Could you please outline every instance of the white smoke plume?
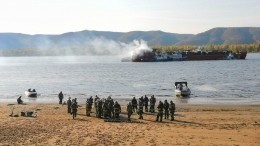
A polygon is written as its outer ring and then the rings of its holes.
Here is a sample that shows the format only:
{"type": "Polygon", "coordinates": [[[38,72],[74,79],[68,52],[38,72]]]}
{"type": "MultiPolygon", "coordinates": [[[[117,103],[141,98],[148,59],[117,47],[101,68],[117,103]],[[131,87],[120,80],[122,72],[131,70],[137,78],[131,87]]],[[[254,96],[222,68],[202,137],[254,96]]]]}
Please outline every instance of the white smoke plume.
{"type": "Polygon", "coordinates": [[[93,38],[85,38],[85,40],[81,40],[76,38],[72,40],[55,42],[54,41],[47,38],[45,38],[43,42],[41,37],[41,41],[36,45],[37,50],[39,51],[40,55],[62,55],[60,56],[67,55],[111,55],[123,57],[132,57],[133,55],[140,54],[144,51],[152,51],[152,49],[147,45],[146,41],[142,40],[134,40],[133,42],[129,43],[125,43],[119,42],[112,40],[107,39],[103,37],[95,37],[93,38]]]}
{"type": "Polygon", "coordinates": [[[134,41],[128,44],[124,44],[123,50],[125,51],[121,53],[123,57],[135,57],[137,55],[142,55],[142,53],[148,51],[152,51],[152,49],[148,46],[146,41],[142,40],[138,41],[139,40],[134,40],[134,41]]]}

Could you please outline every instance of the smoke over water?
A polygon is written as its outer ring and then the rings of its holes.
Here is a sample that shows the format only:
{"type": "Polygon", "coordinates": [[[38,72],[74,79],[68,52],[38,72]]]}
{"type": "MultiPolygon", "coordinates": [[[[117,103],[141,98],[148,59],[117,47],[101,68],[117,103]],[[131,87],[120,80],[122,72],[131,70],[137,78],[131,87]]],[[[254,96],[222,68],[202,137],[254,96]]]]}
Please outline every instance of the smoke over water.
{"type": "Polygon", "coordinates": [[[124,58],[129,58],[135,55],[136,54],[141,54],[144,50],[147,51],[151,51],[152,49],[148,47],[147,43],[143,40],[133,40],[132,42],[128,43],[119,42],[112,40],[107,39],[103,37],[95,37],[91,38],[79,39],[78,38],[66,40],[60,41],[62,40],[54,41],[51,39],[45,38],[41,38],[38,42],[36,41],[34,45],[36,55],[44,56],[45,55],[49,55],[54,56],[58,55],[61,56],[66,55],[64,56],[75,55],[103,55],[118,56],[124,58]]]}
{"type": "Polygon", "coordinates": [[[123,52],[121,54],[122,57],[135,57],[136,55],[140,55],[144,52],[148,51],[152,51],[152,49],[148,46],[146,41],[142,40],[138,41],[139,40],[135,40],[131,43],[127,44],[123,44],[123,48],[122,46],[123,50],[122,48],[123,52]]]}

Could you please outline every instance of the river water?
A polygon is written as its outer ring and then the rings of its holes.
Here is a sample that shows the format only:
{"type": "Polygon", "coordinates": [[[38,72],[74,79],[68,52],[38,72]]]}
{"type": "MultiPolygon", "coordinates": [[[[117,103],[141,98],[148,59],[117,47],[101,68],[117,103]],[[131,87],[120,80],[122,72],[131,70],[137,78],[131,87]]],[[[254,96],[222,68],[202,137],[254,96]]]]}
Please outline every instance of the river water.
{"type": "Polygon", "coordinates": [[[230,60],[208,61],[187,61],[165,62],[142,63],[122,62],[120,57],[110,56],[83,56],[27,57],[0,57],[0,102],[16,102],[16,98],[21,95],[26,102],[58,102],[57,94],[62,90],[66,100],[69,96],[78,98],[83,104],[87,97],[98,95],[105,98],[110,95],[117,100],[122,100],[127,101],[134,96],[139,97],[145,94],[149,96],[153,94],[159,100],[169,99],[177,103],[198,104],[213,104],[217,103],[226,104],[260,104],[260,54],[248,54],[246,60],[230,60]],[[193,94],[188,98],[177,98],[174,94],[174,81],[187,81],[193,94]],[[36,89],[39,95],[36,99],[25,98],[24,91],[30,88],[36,89]]]}

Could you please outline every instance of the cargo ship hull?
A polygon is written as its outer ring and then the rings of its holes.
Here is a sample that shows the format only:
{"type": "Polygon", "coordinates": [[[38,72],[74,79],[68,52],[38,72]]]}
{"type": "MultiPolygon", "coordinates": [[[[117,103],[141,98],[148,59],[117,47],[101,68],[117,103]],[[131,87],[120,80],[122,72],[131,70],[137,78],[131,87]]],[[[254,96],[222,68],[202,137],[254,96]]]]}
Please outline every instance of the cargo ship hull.
{"type": "Polygon", "coordinates": [[[184,52],[182,53],[184,60],[190,61],[197,60],[224,60],[228,58],[226,57],[230,54],[227,52],[184,52]]]}
{"type": "Polygon", "coordinates": [[[247,52],[240,52],[234,53],[227,51],[218,51],[206,52],[202,51],[192,52],[191,51],[177,52],[157,53],[151,52],[152,51],[148,52],[143,52],[140,54],[136,54],[133,56],[132,57],[131,61],[134,62],[153,62],[172,61],[190,61],[209,60],[220,60],[245,59],[247,54],[247,52]]]}

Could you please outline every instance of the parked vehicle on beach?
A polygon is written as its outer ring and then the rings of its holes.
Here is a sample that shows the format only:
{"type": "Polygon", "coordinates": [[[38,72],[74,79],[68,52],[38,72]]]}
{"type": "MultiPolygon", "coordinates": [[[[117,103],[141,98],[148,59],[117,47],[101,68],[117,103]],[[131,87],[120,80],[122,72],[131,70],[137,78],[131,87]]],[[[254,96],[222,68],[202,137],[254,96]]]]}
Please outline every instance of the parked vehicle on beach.
{"type": "Polygon", "coordinates": [[[37,93],[35,89],[31,90],[32,89],[27,89],[29,90],[25,91],[25,95],[28,97],[37,97],[37,93]]]}
{"type": "Polygon", "coordinates": [[[188,87],[187,82],[175,82],[175,95],[178,96],[186,97],[190,95],[191,93],[190,89],[188,87]]]}

